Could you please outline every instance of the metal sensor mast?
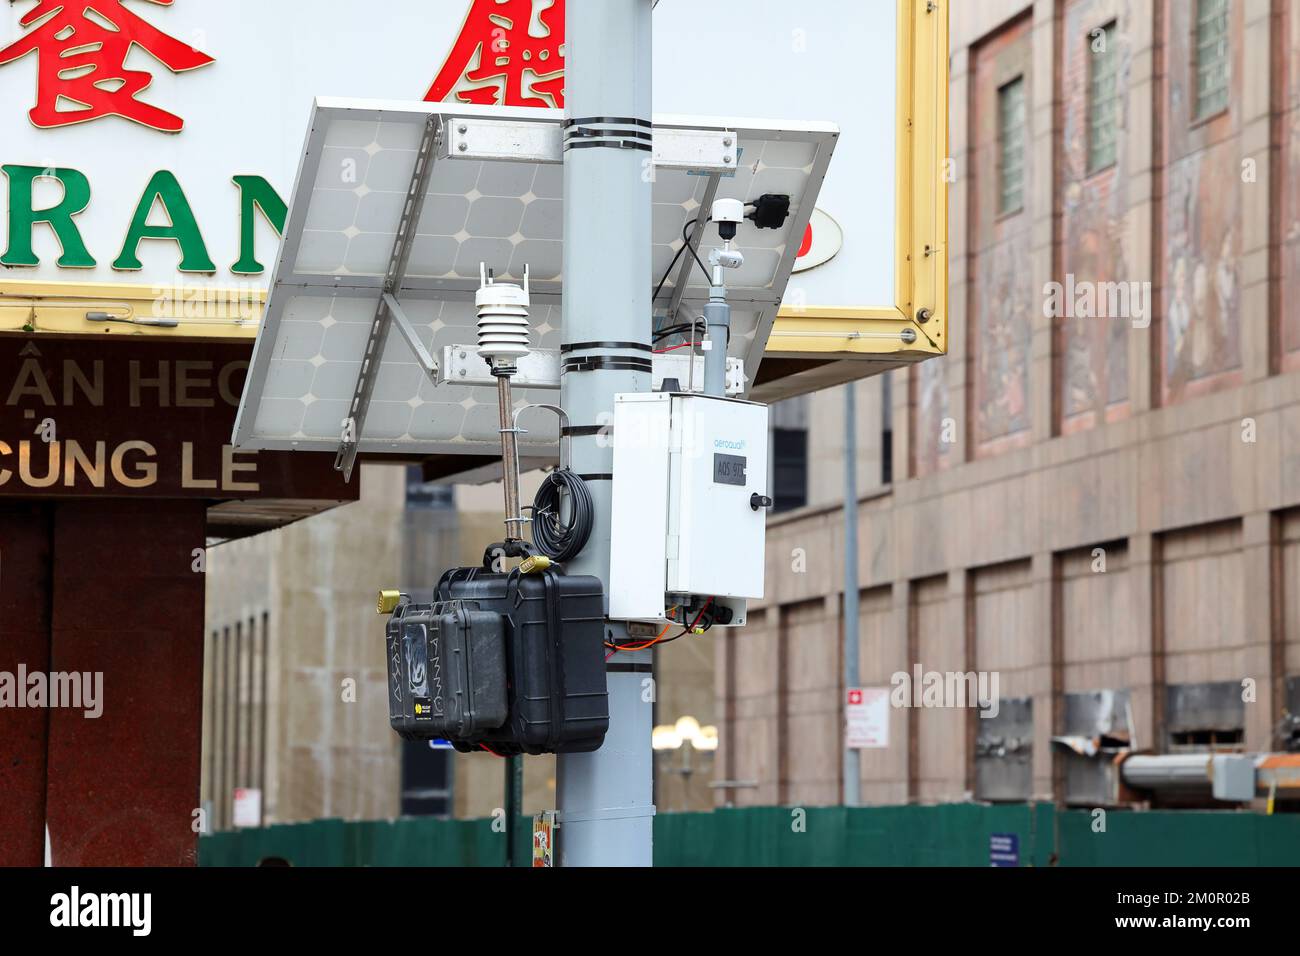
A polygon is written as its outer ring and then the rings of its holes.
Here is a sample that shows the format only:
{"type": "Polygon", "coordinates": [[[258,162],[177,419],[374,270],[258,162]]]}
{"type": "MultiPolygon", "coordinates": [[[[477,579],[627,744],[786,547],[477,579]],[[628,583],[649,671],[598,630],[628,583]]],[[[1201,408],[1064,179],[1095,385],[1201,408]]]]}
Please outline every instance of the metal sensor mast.
{"type": "MultiPolygon", "coordinates": [[[[589,483],[596,520],[586,547],[567,567],[569,573],[594,575],[609,584],[613,450],[597,433],[612,420],[615,394],[649,391],[652,385],[651,224],[653,169],[652,134],[652,0],[569,0],[566,30],[566,111],[564,142],[564,286],[561,403],[571,419],[572,468],[589,483]]],[[[558,756],[559,849],[561,866],[649,866],[652,862],[652,657],[649,651],[619,653],[610,660],[608,670],[610,724],[603,748],[592,752],[558,756]]],[[[607,623],[607,641],[626,638],[626,624],[607,623]]]]}
{"type": "Polygon", "coordinates": [[[514,421],[511,379],[518,373],[518,361],[529,353],[528,311],[530,303],[528,273],[525,267],[523,287],[510,283],[495,283],[484,264],[480,265],[481,286],[475,297],[477,311],[478,353],[489,365],[497,383],[505,501],[507,543],[523,539],[523,519],[520,509],[518,471],[518,429],[514,421]]]}

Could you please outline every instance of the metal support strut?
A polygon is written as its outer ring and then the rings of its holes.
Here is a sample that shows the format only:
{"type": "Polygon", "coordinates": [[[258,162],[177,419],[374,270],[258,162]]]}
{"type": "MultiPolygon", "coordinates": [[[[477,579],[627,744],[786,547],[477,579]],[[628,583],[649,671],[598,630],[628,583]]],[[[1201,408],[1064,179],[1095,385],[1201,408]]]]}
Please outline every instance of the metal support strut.
{"type": "Polygon", "coordinates": [[[393,316],[392,307],[404,283],[425,197],[443,133],[442,119],[434,114],[426,123],[413,167],[412,174],[384,281],[383,288],[371,326],[348,415],[343,421],[340,442],[334,465],[335,469],[342,472],[346,481],[350,482],[393,316]]]}

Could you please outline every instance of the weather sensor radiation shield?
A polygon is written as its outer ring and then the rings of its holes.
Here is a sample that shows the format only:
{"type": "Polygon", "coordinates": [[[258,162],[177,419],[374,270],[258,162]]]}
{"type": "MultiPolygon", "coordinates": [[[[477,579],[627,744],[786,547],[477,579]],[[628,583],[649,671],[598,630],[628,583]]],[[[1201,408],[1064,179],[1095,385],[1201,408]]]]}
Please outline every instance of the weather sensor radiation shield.
{"type": "MultiPolygon", "coordinates": [[[[531,350],[514,378],[514,407],[554,401],[561,363],[564,112],[426,103],[319,99],[314,108],[279,258],[235,428],[235,445],[252,449],[292,449],[336,452],[347,470],[357,453],[498,455],[501,429],[490,370],[479,352],[475,299],[485,266],[502,283],[529,283],[531,350]]],[[[744,264],[727,275],[732,314],[728,372],[729,394],[740,393],[757,372],[838,135],[835,125],[656,115],[644,174],[653,181],[653,263],[645,281],[655,289],[655,328],[695,327],[709,298],[709,279],[692,260],[722,247],[717,229],[695,227],[720,198],[752,205],[762,196],[788,200],[788,212],[761,225],[751,217],[739,223],[735,245],[744,250],[744,264]]],[[[554,456],[558,427],[551,415],[524,416],[518,442],[522,459],[554,456]]],[[[654,355],[657,381],[675,361],[671,376],[684,382],[700,374],[681,352],[654,355]]]]}

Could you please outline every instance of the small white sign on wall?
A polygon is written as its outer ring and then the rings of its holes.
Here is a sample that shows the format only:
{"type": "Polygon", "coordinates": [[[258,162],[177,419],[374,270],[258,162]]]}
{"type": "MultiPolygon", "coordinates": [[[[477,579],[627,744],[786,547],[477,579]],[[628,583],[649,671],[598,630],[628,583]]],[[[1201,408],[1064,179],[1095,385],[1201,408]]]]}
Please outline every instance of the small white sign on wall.
{"type": "Polygon", "coordinates": [[[889,722],[890,704],[888,688],[849,688],[846,692],[846,747],[853,749],[882,749],[889,747],[889,722]]]}
{"type": "Polygon", "coordinates": [[[258,788],[235,788],[233,804],[233,825],[237,828],[253,828],[261,826],[262,791],[258,788]]]}

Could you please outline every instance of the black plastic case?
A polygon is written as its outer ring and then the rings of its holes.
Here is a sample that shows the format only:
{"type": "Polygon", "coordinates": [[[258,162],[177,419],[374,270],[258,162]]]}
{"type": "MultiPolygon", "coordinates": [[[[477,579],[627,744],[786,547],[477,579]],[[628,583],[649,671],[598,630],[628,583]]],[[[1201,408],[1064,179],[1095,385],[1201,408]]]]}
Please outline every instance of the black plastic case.
{"type": "Polygon", "coordinates": [[[461,750],[479,749],[482,744],[499,754],[588,752],[600,748],[608,728],[609,712],[605,665],[603,585],[596,577],[561,574],[552,569],[533,574],[495,573],[479,568],[456,568],[442,575],[435,598],[445,601],[455,600],[504,615],[507,630],[508,716],[500,728],[452,742],[461,750]]]}
{"type": "Polygon", "coordinates": [[[386,629],[389,682],[390,725],[405,739],[467,738],[502,726],[508,714],[505,622],[502,615],[454,601],[420,605],[404,597],[390,617],[386,629]]]}

